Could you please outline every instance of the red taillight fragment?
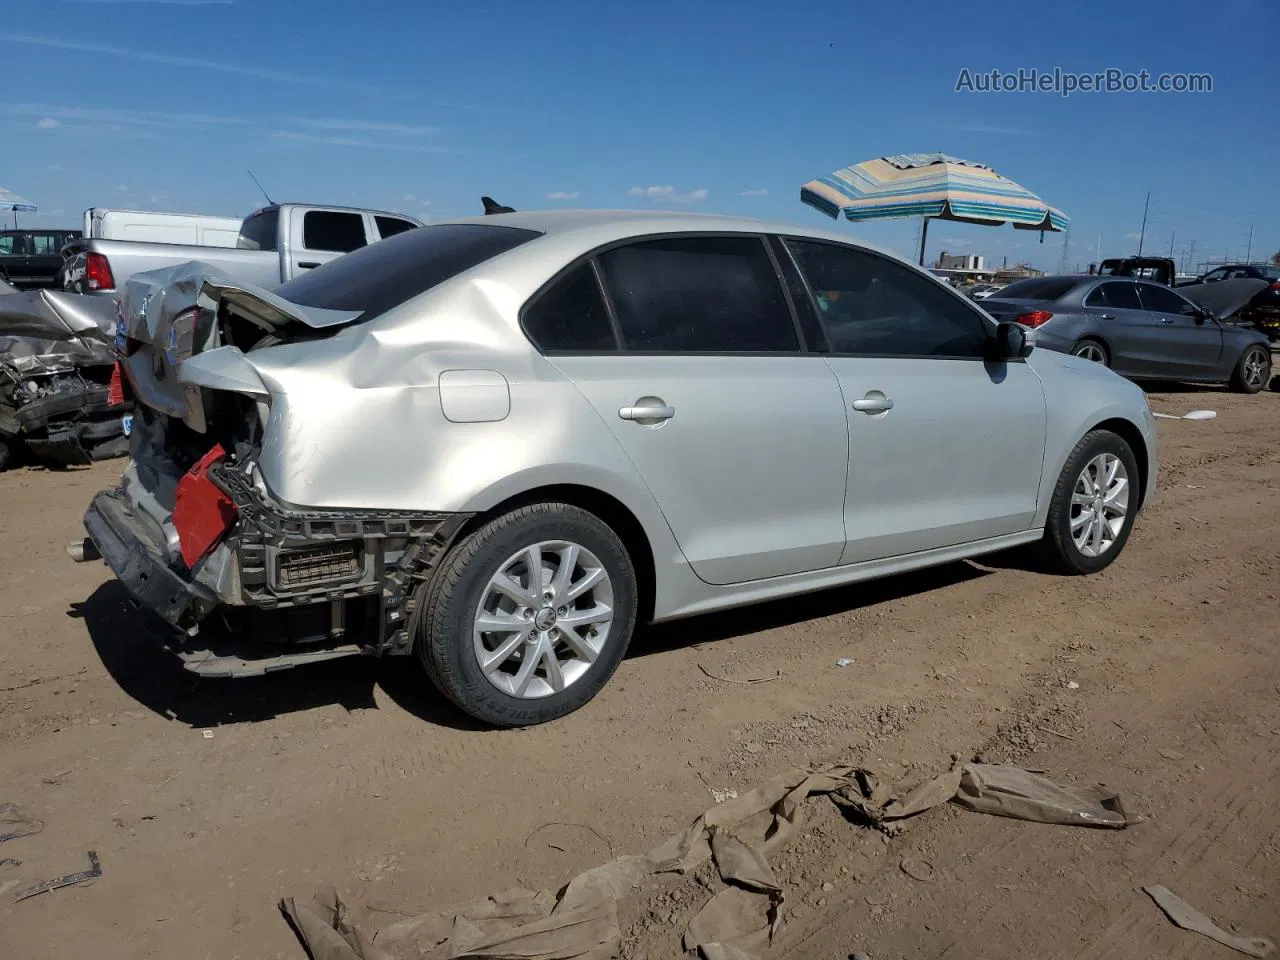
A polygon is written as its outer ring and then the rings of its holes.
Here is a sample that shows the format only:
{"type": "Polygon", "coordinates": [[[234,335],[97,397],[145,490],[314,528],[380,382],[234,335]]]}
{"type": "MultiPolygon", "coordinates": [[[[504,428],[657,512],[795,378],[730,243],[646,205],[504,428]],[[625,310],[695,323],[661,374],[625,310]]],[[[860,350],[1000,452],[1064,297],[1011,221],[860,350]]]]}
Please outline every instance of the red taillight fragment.
{"type": "Polygon", "coordinates": [[[1271,284],[1271,289],[1280,290],[1280,279],[1271,284]]]}
{"type": "Polygon", "coordinates": [[[114,277],[108,260],[105,255],[91,252],[86,255],[85,272],[85,285],[90,290],[97,291],[114,290],[115,286],[114,277]]]}
{"type": "Polygon", "coordinates": [[[123,404],[125,399],[124,392],[122,369],[118,360],[114,365],[109,384],[108,391],[108,402],[110,406],[118,406],[123,404]]]}
{"type": "Polygon", "coordinates": [[[206,556],[236,522],[239,513],[231,499],[208,478],[208,469],[225,458],[226,454],[221,445],[215,445],[179,480],[173,514],[173,522],[178,535],[182,559],[189,569],[206,556]]]}
{"type": "Polygon", "coordinates": [[[1049,311],[1037,310],[1023,313],[1015,317],[1015,322],[1033,328],[1037,328],[1053,318],[1053,313],[1049,311]]]}

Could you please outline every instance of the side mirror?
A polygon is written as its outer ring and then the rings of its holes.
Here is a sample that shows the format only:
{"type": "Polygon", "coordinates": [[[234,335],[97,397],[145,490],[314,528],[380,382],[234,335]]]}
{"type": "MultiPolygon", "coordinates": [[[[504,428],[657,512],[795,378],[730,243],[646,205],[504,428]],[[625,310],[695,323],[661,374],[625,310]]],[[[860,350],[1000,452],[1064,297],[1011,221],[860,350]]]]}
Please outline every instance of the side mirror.
{"type": "Polygon", "coordinates": [[[1198,325],[1203,325],[1207,322],[1211,321],[1215,319],[1213,313],[1207,309],[1201,308],[1193,314],[1194,322],[1198,325]]]}
{"type": "Polygon", "coordinates": [[[1024,358],[1030,353],[1034,345],[1034,340],[1027,327],[1014,322],[999,322],[992,337],[988,342],[988,359],[999,361],[1024,358]]]}

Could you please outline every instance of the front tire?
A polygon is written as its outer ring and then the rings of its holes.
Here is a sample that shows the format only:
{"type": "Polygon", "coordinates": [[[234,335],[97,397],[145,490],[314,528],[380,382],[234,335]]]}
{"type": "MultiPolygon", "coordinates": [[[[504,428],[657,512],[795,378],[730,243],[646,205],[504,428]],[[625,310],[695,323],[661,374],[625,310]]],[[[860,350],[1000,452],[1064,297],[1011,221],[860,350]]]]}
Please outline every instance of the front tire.
{"type": "Polygon", "coordinates": [[[1085,435],[1069,455],[1055,487],[1041,547],[1046,562],[1057,571],[1069,575],[1095,574],[1112,563],[1124,547],[1133,525],[1140,498],[1140,476],[1133,451],[1123,438],[1107,430],[1095,430],[1085,435]]]}
{"type": "Polygon", "coordinates": [[[416,653],[435,686],[457,707],[486,724],[502,727],[528,726],[558,719],[582,707],[604,687],[624,657],[636,624],[637,582],[632,560],[618,535],[594,514],[565,503],[541,503],[523,507],[489,521],[455,544],[428,587],[415,644],[416,653]]]}
{"type": "Polygon", "coordinates": [[[1269,348],[1255,344],[1243,352],[1233,372],[1230,385],[1232,390],[1247,394],[1255,394],[1262,391],[1268,384],[1271,374],[1271,357],[1269,348]]]}

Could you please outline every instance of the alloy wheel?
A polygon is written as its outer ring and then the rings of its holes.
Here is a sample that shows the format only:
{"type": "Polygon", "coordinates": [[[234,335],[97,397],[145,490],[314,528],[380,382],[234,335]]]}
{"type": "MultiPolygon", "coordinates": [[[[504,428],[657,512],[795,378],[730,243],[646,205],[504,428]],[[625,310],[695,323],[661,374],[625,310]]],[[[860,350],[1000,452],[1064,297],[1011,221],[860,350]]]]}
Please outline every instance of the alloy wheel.
{"type": "Polygon", "coordinates": [[[589,671],[608,642],[614,618],[613,584],[602,562],[588,549],[570,541],[544,541],[524,548],[502,563],[484,588],[474,617],[473,650],[482,672],[490,684],[507,695],[521,699],[537,699],[561,693],[579,681],[589,671]]]}
{"type": "Polygon", "coordinates": [[[1112,548],[1123,529],[1129,506],[1130,482],[1124,465],[1120,458],[1110,453],[1101,453],[1090,460],[1078,476],[1071,498],[1070,531],[1075,546],[1084,556],[1092,558],[1100,557],[1112,548]]]}
{"type": "Polygon", "coordinates": [[[1099,344],[1092,341],[1087,341],[1077,346],[1074,352],[1075,356],[1094,362],[1105,364],[1107,359],[1105,349],[1099,344]]]}
{"type": "Polygon", "coordinates": [[[1270,364],[1269,358],[1261,347],[1253,347],[1243,360],[1241,371],[1241,378],[1246,386],[1260,390],[1265,384],[1268,377],[1270,364]]]}

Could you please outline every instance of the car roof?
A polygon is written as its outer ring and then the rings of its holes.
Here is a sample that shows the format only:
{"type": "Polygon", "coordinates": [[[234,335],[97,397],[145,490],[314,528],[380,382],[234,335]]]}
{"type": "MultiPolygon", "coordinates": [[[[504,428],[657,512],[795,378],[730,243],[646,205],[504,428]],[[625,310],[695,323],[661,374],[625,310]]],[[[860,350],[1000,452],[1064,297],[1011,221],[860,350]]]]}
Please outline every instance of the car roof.
{"type": "Polygon", "coordinates": [[[729,232],[782,234],[855,245],[903,260],[900,255],[850,234],[783,221],[715,214],[673,211],[573,209],[569,210],[526,211],[451,219],[437,223],[465,223],[522,228],[565,239],[587,237],[594,244],[606,243],[639,235],[668,233],[729,232]]]}

